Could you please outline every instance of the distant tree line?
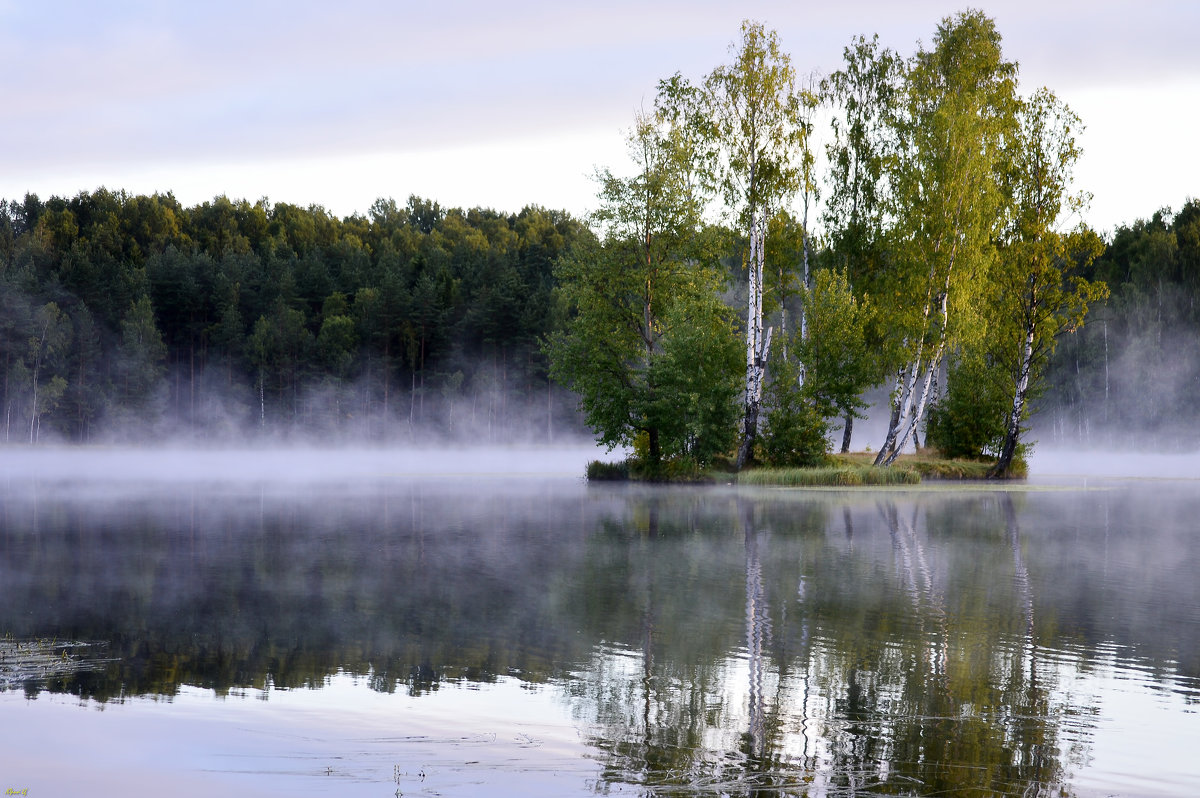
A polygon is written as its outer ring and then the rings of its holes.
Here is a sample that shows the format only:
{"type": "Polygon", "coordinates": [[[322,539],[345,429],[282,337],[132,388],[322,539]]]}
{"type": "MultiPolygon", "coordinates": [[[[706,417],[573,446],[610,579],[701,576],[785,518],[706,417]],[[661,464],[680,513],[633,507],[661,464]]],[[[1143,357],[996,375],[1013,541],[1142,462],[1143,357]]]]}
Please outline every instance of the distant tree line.
{"type": "Polygon", "coordinates": [[[558,323],[551,269],[562,252],[593,235],[583,223],[563,213],[531,207],[512,215],[486,210],[448,210],[414,196],[403,207],[390,200],[377,200],[366,216],[333,217],[322,208],[219,198],[187,209],[171,195],[137,196],[101,189],[66,199],[29,196],[0,206],[0,434],[5,442],[155,440],[167,435],[222,440],[258,435],[355,437],[374,441],[409,439],[425,434],[460,434],[492,442],[580,430],[573,400],[550,385],[539,338],[558,323]]]}
{"type": "Polygon", "coordinates": [[[1051,364],[1041,414],[1034,421],[1041,440],[1060,444],[1102,447],[1154,447],[1168,450],[1193,449],[1200,445],[1200,407],[1195,400],[1200,394],[1200,201],[1191,198],[1177,213],[1163,208],[1146,218],[1118,227],[1102,254],[1087,270],[1088,277],[1108,284],[1112,298],[1097,308],[1087,328],[1063,340],[1051,364]]]}

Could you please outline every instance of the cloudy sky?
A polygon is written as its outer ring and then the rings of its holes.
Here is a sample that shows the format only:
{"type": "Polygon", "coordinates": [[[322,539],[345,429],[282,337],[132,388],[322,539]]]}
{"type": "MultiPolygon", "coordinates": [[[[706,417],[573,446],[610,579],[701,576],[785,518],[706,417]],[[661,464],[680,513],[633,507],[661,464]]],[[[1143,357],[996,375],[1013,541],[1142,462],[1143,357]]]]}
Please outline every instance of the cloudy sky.
{"type": "MultiPolygon", "coordinates": [[[[0,0],[0,98],[0,197],[68,195],[102,186],[138,193],[173,191],[188,206],[217,196],[322,205],[340,216],[365,211],[377,197],[425,196],[448,206],[486,206],[510,212],[532,203],[582,213],[594,206],[594,167],[624,165],[623,134],[638,107],[651,105],[657,81],[678,71],[695,80],[723,62],[745,16],[774,28],[800,73],[833,71],[852,35],[878,33],[883,44],[909,55],[919,40],[929,43],[940,18],[967,7],[948,2],[873,0],[754,2],[610,0],[606,3],[365,0],[330,2],[246,0],[115,0],[0,0]]],[[[1102,231],[1200,195],[1200,45],[1200,4],[1192,0],[998,0],[976,4],[997,21],[1008,57],[1019,61],[1025,91],[1047,84],[1072,106],[1087,124],[1076,185],[1095,195],[1087,219],[1102,231]]]]}

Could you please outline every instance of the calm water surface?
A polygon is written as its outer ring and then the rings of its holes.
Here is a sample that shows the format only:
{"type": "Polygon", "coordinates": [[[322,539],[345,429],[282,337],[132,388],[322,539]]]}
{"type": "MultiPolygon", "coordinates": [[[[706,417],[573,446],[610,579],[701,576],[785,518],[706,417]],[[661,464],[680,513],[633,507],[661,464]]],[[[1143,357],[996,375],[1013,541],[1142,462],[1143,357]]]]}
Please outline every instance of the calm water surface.
{"type": "Polygon", "coordinates": [[[6,454],[0,463],[0,786],[31,795],[446,796],[485,795],[820,795],[1195,796],[1200,790],[1200,481],[1066,476],[1010,486],[930,486],[900,490],[787,491],[717,487],[589,487],[576,478],[590,453],[498,453],[137,455],[108,452],[6,454]]]}

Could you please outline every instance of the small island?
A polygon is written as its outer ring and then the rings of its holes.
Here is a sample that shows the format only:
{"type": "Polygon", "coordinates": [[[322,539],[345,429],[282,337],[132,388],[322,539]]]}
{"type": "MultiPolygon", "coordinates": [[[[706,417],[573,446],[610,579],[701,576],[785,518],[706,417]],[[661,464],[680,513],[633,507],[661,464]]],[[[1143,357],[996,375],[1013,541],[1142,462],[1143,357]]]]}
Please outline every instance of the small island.
{"type": "Polygon", "coordinates": [[[1023,438],[1031,398],[1039,393],[1057,338],[1082,327],[1090,304],[1108,297],[1107,284],[1084,276],[1104,247],[1099,235],[1085,226],[1061,228],[1087,201],[1071,187],[1080,119],[1048,89],[1021,94],[1016,63],[1005,58],[994,21],[976,10],[943,19],[928,47],[905,57],[861,36],[844,49],[844,67],[821,80],[802,81],[773,31],[747,20],[729,58],[696,83],[679,74],[661,81],[652,109],[637,115],[629,135],[632,175],[599,172],[599,237],[561,258],[554,272],[570,312],[564,329],[550,338],[551,375],[577,392],[587,421],[604,445],[634,450],[625,466],[590,468],[589,478],[625,476],[656,481],[694,480],[726,465],[750,481],[854,483],[916,479],[918,473],[997,478],[1024,475],[1023,438]],[[869,464],[848,456],[853,422],[865,407],[864,392],[882,385],[891,391],[887,435],[869,464]],[[818,174],[817,108],[833,109],[824,176],[818,174]],[[901,468],[897,458],[923,436],[939,459],[901,468]],[[829,435],[835,419],[843,419],[842,459],[830,459],[829,435]],[[745,290],[729,291],[733,271],[746,273],[745,290]]]}

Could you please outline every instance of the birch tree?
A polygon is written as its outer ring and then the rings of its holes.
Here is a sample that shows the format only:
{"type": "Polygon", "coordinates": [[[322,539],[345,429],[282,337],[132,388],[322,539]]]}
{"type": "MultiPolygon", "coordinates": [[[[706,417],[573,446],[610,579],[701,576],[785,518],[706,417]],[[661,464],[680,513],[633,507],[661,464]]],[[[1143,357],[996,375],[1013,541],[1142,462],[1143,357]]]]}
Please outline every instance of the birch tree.
{"type": "Polygon", "coordinates": [[[1042,89],[1021,104],[1018,127],[1012,138],[1004,176],[1012,210],[1011,222],[1002,251],[1001,266],[995,278],[998,340],[1012,375],[1012,400],[999,457],[989,476],[1008,477],[1018,450],[1028,400],[1060,335],[1074,331],[1083,324],[1089,303],[1106,299],[1109,291],[1103,282],[1086,280],[1080,275],[1103,250],[1103,244],[1095,234],[1083,227],[1068,233],[1059,232],[1059,225],[1086,207],[1087,195],[1070,193],[1073,168],[1080,154],[1074,135],[1081,127],[1080,119],[1048,89],[1042,89]]]}
{"type": "Polygon", "coordinates": [[[955,338],[973,325],[980,308],[980,291],[986,284],[1003,205],[996,178],[1003,145],[1011,131],[1014,109],[1016,64],[1003,59],[1000,36],[992,20],[975,10],[943,20],[934,38],[934,50],[917,52],[907,71],[903,104],[894,124],[897,145],[891,159],[892,219],[890,245],[896,264],[890,293],[901,298],[891,312],[892,334],[902,342],[903,359],[896,369],[888,431],[875,463],[888,466],[913,437],[928,408],[936,377],[955,338]]]}
{"type": "MultiPolygon", "coordinates": [[[[820,101],[818,81],[815,73],[810,73],[804,86],[796,96],[797,120],[800,135],[798,145],[801,210],[802,255],[801,266],[801,288],[807,292],[811,287],[811,266],[813,246],[812,227],[810,223],[810,213],[820,199],[820,191],[816,175],[816,161],[812,143],[816,114],[820,101]]],[[[801,303],[798,324],[801,341],[809,338],[807,306],[801,303]]],[[[786,338],[786,298],[781,296],[784,313],[781,324],[782,332],[786,338]]],[[[804,379],[805,365],[801,362],[801,383],[804,379]]]]}
{"type": "Polygon", "coordinates": [[[756,436],[772,330],[764,325],[763,308],[767,226],[771,216],[794,196],[801,183],[799,147],[806,132],[800,118],[800,100],[790,56],[781,51],[776,34],[756,22],[744,21],[740,41],[731,47],[733,63],[716,68],[703,83],[708,114],[707,131],[716,153],[714,183],[740,228],[745,231],[748,245],[746,264],[748,279],[745,360],[743,435],[735,463],[739,469],[751,458],[756,436]]]}
{"type": "MultiPolygon", "coordinates": [[[[888,157],[895,151],[893,122],[902,87],[903,61],[895,52],[879,46],[878,35],[869,40],[859,35],[844,50],[844,66],[820,82],[821,99],[832,107],[831,138],[826,147],[828,197],[822,217],[834,262],[846,275],[850,285],[859,296],[882,294],[878,289],[885,278],[888,261],[885,237],[889,206],[888,157]]],[[[868,328],[863,328],[881,364],[890,359],[884,350],[892,339],[880,333],[874,315],[868,328]]],[[[855,413],[850,411],[844,416],[841,452],[849,452],[855,413]]],[[[867,383],[876,384],[882,374],[867,383]]]]}

